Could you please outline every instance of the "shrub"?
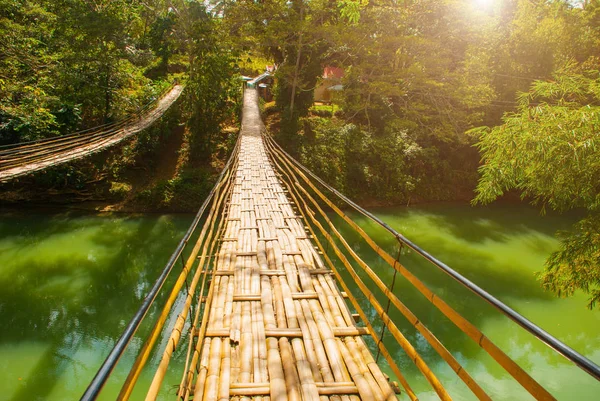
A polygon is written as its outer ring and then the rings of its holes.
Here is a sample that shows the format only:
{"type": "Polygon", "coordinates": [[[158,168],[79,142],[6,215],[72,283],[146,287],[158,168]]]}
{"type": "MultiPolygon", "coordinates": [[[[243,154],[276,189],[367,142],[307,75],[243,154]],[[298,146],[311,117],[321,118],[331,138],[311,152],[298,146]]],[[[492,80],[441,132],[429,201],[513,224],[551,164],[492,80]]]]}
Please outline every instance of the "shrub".
{"type": "Polygon", "coordinates": [[[114,181],[110,183],[110,188],[109,190],[110,194],[114,196],[119,199],[123,199],[129,194],[132,189],[132,187],[130,184],[121,182],[114,182],[114,181]]]}

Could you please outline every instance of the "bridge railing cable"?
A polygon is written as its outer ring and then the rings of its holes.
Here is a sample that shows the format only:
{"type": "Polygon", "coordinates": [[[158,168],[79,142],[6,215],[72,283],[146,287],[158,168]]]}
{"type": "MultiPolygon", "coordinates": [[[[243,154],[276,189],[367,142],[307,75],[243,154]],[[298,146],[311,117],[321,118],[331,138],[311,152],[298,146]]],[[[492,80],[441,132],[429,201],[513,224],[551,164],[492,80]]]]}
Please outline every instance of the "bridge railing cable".
{"type": "MultiPolygon", "coordinates": [[[[128,324],[85,391],[80,400],[85,401],[96,400],[119,360],[126,350],[128,345],[134,336],[147,313],[153,304],[167,279],[178,262],[182,263],[182,273],[171,292],[164,306],[163,310],[141,350],[119,395],[120,400],[128,399],[140,373],[147,360],[175,300],[173,294],[177,295],[184,284],[187,284],[187,276],[203,241],[209,241],[213,237],[205,236],[207,224],[205,224],[193,249],[190,253],[187,263],[183,261],[183,254],[191,239],[195,234],[200,222],[205,219],[215,222],[216,210],[223,205],[224,196],[231,181],[240,144],[239,139],[211,191],[199,209],[186,233],[181,240],[152,287],[144,299],[139,309],[128,324]]],[[[204,267],[199,273],[206,272],[204,267]]]]}
{"type": "MultiPolygon", "coordinates": [[[[384,229],[396,239],[400,254],[402,248],[410,249],[436,268],[443,272],[479,298],[484,300],[513,321],[596,379],[600,380],[600,367],[551,335],[421,248],[374,215],[358,205],[329,185],[293,158],[269,136],[265,135],[264,140],[276,169],[305,215],[309,228],[324,237],[334,251],[335,255],[370,302],[386,328],[415,363],[442,399],[446,397],[443,389],[413,347],[406,340],[391,319],[388,311],[390,303],[411,323],[479,399],[491,399],[444,346],[441,342],[395,294],[392,287],[386,285],[376,272],[367,265],[348,243],[320,205],[324,204],[343,219],[345,223],[365,241],[380,258],[401,275],[420,292],[457,327],[473,340],[525,389],[537,399],[550,400],[555,398],[475,326],[462,316],[400,263],[399,257],[393,257],[380,246],[355,222],[335,204],[340,203],[358,212],[384,229]],[[387,299],[389,305],[384,308],[356,272],[352,264],[358,265],[387,299]],[[330,200],[323,190],[333,194],[338,201],[330,200]]],[[[381,336],[374,339],[377,345],[383,341],[381,336]]],[[[409,396],[412,391],[405,386],[409,396]]]]}

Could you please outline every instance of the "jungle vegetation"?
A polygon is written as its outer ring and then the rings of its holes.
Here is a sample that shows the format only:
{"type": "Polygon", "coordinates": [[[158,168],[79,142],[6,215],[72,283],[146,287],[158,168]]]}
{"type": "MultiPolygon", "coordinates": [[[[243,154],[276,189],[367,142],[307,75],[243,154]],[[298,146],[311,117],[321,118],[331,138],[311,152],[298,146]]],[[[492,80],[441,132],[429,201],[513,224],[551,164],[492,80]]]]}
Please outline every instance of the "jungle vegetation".
{"type": "Polygon", "coordinates": [[[40,179],[44,185],[85,185],[92,171],[101,172],[113,193],[128,192],[127,172],[133,168],[149,169],[170,134],[182,130],[176,175],[142,189],[137,198],[155,209],[183,202],[183,210],[194,204],[194,194],[205,192],[235,137],[222,131],[239,113],[240,76],[262,73],[265,63],[277,65],[273,92],[276,103],[265,110],[272,133],[295,157],[331,184],[364,204],[403,204],[426,201],[459,200],[487,203],[514,193],[544,209],[585,209],[588,215],[568,233],[561,233],[563,247],[548,259],[546,271],[540,277],[545,286],[563,296],[580,289],[590,294],[590,308],[600,301],[600,154],[598,138],[600,119],[600,0],[265,0],[259,1],[127,0],[0,0],[0,145],[58,135],[122,118],[162,91],[176,76],[188,83],[183,101],[165,120],[165,129],[153,130],[96,163],[83,177],[79,167],[68,166],[40,179]],[[343,69],[342,88],[334,97],[335,113],[314,107],[314,92],[326,66],[343,69]]]}

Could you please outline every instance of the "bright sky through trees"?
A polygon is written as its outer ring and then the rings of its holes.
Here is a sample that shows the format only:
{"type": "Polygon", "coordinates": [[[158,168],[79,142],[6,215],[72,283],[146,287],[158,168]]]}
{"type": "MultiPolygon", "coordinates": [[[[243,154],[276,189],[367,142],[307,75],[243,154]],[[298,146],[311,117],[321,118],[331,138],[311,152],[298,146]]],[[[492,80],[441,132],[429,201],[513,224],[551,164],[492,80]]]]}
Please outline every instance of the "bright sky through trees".
{"type": "Polygon", "coordinates": [[[472,0],[475,5],[477,8],[486,9],[486,10],[490,8],[497,0],[472,0]]]}

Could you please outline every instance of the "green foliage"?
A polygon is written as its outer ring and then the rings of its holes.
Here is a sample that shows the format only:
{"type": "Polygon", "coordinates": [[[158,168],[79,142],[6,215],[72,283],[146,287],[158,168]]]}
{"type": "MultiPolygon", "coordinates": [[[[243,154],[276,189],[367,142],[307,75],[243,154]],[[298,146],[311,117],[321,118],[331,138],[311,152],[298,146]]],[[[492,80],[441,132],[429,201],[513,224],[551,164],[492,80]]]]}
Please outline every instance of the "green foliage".
{"type": "Polygon", "coordinates": [[[260,55],[256,55],[248,53],[245,53],[239,56],[238,66],[242,75],[251,76],[253,77],[261,74],[264,72],[267,65],[273,65],[273,60],[267,58],[260,55]]]}
{"type": "MultiPolygon", "coordinates": [[[[60,134],[61,124],[52,112],[64,108],[58,98],[52,95],[52,75],[57,63],[45,44],[51,37],[51,27],[56,19],[55,15],[31,1],[18,1],[0,0],[0,43],[2,48],[0,59],[0,143],[10,143],[22,140],[33,140],[45,135],[52,136],[60,134]]],[[[75,121],[78,116],[73,112],[75,121]]],[[[67,123],[70,118],[64,118],[67,123]]]]}
{"type": "Polygon", "coordinates": [[[600,145],[597,133],[600,128],[600,106],[594,106],[593,102],[600,100],[600,92],[596,91],[600,83],[600,76],[597,71],[574,72],[572,66],[555,74],[555,80],[550,82],[538,81],[533,84],[530,92],[522,95],[517,112],[505,114],[503,125],[482,131],[478,146],[482,153],[484,165],[480,169],[481,179],[477,189],[476,202],[488,203],[512,188],[522,191],[523,197],[532,197],[539,203],[560,210],[582,207],[594,210],[600,209],[600,145]]]}
{"type": "Polygon", "coordinates": [[[160,210],[185,211],[196,210],[210,191],[214,183],[214,176],[210,172],[200,169],[194,169],[185,172],[172,179],[160,181],[151,187],[137,194],[137,201],[144,207],[153,210],[160,210]]]}
{"type": "Polygon", "coordinates": [[[189,27],[187,33],[189,40],[190,69],[188,82],[185,95],[185,106],[188,119],[188,125],[192,134],[191,143],[193,157],[203,156],[206,160],[214,150],[217,142],[216,136],[220,133],[221,126],[226,120],[235,116],[240,98],[241,84],[237,78],[236,59],[229,49],[224,36],[219,33],[219,21],[212,19],[203,6],[198,3],[190,3],[188,10],[189,27]]]}
{"type": "Polygon", "coordinates": [[[155,58],[161,61],[164,71],[175,45],[172,33],[175,22],[170,13],[162,9],[158,0],[151,1],[143,7],[140,3],[121,0],[93,4],[83,0],[0,0],[0,29],[2,49],[0,60],[0,143],[14,143],[65,134],[79,128],[85,128],[121,118],[137,110],[156,94],[157,83],[144,76],[144,70],[155,58]],[[156,53],[143,49],[149,41],[156,53]],[[152,14],[147,14],[147,5],[154,10],[152,14]]]}
{"type": "Polygon", "coordinates": [[[262,108],[261,113],[263,117],[277,112],[277,106],[275,102],[273,101],[272,101],[264,104],[262,108]]]}
{"type": "Polygon", "coordinates": [[[592,310],[600,301],[600,216],[596,214],[582,220],[574,226],[573,232],[560,232],[559,236],[562,241],[561,249],[550,256],[546,264],[546,270],[540,276],[544,287],[555,292],[560,296],[572,296],[578,289],[590,294],[588,306],[592,310]]]}
{"type": "Polygon", "coordinates": [[[475,202],[489,203],[511,189],[519,190],[523,197],[532,198],[535,203],[561,210],[585,207],[591,214],[575,226],[573,234],[562,233],[562,248],[548,259],[545,272],[542,276],[544,286],[562,295],[570,295],[578,289],[591,294],[589,306],[593,308],[600,296],[599,220],[600,202],[600,145],[597,133],[600,128],[600,106],[596,105],[600,98],[600,75],[597,70],[583,70],[576,64],[570,63],[555,74],[553,81],[535,81],[529,92],[521,95],[517,112],[505,114],[502,126],[477,131],[481,138],[478,146],[482,153],[483,164],[475,202]]]}
{"type": "Polygon", "coordinates": [[[150,27],[149,37],[150,45],[156,55],[160,57],[160,68],[163,75],[166,74],[169,60],[174,50],[175,45],[173,36],[172,36],[174,27],[176,23],[176,18],[174,12],[170,12],[163,16],[159,16],[150,27]]]}
{"type": "Polygon", "coordinates": [[[109,193],[119,199],[124,199],[131,191],[132,187],[131,185],[127,183],[117,182],[111,182],[110,185],[109,193]]]}
{"type": "Polygon", "coordinates": [[[329,2],[322,1],[310,2],[295,0],[291,2],[241,2],[221,3],[224,17],[223,21],[231,38],[240,50],[240,54],[246,54],[250,51],[261,51],[264,58],[273,61],[278,67],[275,74],[276,84],[273,91],[277,105],[282,114],[278,139],[293,153],[297,152],[300,141],[297,134],[300,127],[299,119],[306,116],[313,101],[313,90],[322,71],[325,56],[335,32],[332,28],[339,18],[339,11],[329,2]]]}
{"type": "MultiPolygon", "coordinates": [[[[498,2],[484,11],[470,3],[458,0],[405,1],[400,4],[344,0],[331,7],[330,1],[304,2],[219,3],[224,22],[234,42],[243,52],[261,50],[264,57],[273,59],[278,66],[274,93],[281,116],[276,139],[293,155],[306,154],[311,128],[301,121],[309,114],[331,118],[330,112],[311,107],[317,80],[327,65],[344,68],[343,89],[338,96],[346,121],[378,141],[377,153],[396,153],[396,137],[389,131],[403,132],[422,149],[418,157],[403,159],[401,170],[411,172],[412,196],[423,200],[464,199],[470,196],[476,184],[478,160],[477,152],[471,148],[473,137],[464,133],[483,124],[493,126],[501,123],[502,113],[516,108],[515,93],[527,89],[534,78],[549,78],[556,68],[571,59],[583,61],[598,53],[599,36],[597,2],[588,2],[582,7],[576,7],[569,1],[536,2],[521,0],[498,2]]],[[[379,159],[370,158],[373,165],[366,168],[378,170],[379,159]]],[[[317,148],[325,159],[332,150],[317,148]]],[[[402,174],[394,173],[401,180],[407,180],[402,174]]]]}
{"type": "Polygon", "coordinates": [[[415,188],[418,178],[413,176],[409,170],[410,163],[421,155],[422,150],[405,131],[397,127],[390,126],[384,136],[374,136],[352,124],[346,124],[340,121],[315,117],[304,120],[305,140],[302,147],[301,161],[332,185],[358,200],[375,200],[392,203],[406,201],[415,188]]]}
{"type": "MultiPolygon", "coordinates": [[[[415,197],[422,200],[455,199],[469,197],[476,185],[479,148],[485,159],[476,200],[487,203],[510,189],[520,190],[524,197],[560,210],[583,206],[595,214],[600,206],[599,185],[600,180],[596,133],[599,129],[597,60],[600,55],[600,6],[598,2],[546,1],[517,0],[497,2],[483,11],[472,3],[458,0],[430,0],[390,3],[344,0],[331,7],[332,2],[247,2],[221,3],[224,20],[240,40],[235,42],[243,49],[259,48],[279,66],[274,94],[281,114],[280,131],[275,133],[281,143],[332,184],[359,199],[399,202],[415,197]],[[346,121],[340,122],[325,110],[311,108],[313,91],[325,65],[342,67],[345,72],[340,100],[346,121]],[[583,66],[580,71],[558,71],[571,60],[583,66]],[[478,135],[482,138],[478,149],[471,146],[478,135]],[[530,92],[522,97],[517,94],[534,84],[530,92]],[[496,128],[473,129],[484,124],[496,128]]],[[[552,266],[567,266],[568,258],[554,257],[552,266]]],[[[587,246],[594,241],[578,242],[587,246]]]]}
{"type": "Polygon", "coordinates": [[[360,13],[361,9],[368,5],[369,1],[367,0],[339,0],[338,5],[339,10],[340,8],[340,15],[347,20],[352,24],[357,24],[360,18],[360,13]]]}
{"type": "Polygon", "coordinates": [[[341,107],[335,104],[329,105],[314,105],[310,107],[309,112],[313,115],[324,117],[332,117],[335,115],[341,115],[342,112],[341,107]]]}

